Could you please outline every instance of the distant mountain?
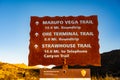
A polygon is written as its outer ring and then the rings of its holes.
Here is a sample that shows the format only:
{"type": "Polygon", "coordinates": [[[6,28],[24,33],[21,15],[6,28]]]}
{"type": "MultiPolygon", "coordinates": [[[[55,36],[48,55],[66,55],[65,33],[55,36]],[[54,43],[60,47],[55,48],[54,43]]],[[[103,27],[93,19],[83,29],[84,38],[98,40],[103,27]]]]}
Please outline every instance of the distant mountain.
{"type": "Polygon", "coordinates": [[[92,74],[104,76],[107,74],[107,75],[116,76],[120,76],[120,48],[119,50],[115,50],[108,52],[102,53],[101,56],[101,67],[92,67],[92,74]]]}

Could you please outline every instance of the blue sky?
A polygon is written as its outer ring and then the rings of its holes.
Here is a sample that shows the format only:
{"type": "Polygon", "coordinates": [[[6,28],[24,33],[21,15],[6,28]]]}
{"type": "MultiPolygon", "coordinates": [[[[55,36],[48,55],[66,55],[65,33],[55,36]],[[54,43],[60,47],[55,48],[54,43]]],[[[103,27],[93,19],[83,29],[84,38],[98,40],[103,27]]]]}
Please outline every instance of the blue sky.
{"type": "Polygon", "coordinates": [[[120,49],[120,1],[118,0],[0,0],[0,61],[12,63],[23,63],[27,64],[28,63],[29,43],[30,35],[29,37],[30,27],[30,16],[77,16],[82,15],[87,16],[94,15],[98,15],[98,19],[99,25],[98,24],[99,35],[100,53],[106,52],[109,51],[116,49],[120,49]]]}

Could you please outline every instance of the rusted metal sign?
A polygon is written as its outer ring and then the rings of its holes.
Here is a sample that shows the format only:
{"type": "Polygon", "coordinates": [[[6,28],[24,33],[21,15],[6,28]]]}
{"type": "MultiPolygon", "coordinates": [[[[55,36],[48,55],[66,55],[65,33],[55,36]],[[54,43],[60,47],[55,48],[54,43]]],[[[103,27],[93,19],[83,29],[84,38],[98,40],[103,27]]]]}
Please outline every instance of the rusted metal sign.
{"type": "Polygon", "coordinates": [[[69,65],[79,65],[84,66],[89,65],[100,66],[100,58],[99,49],[99,45],[98,40],[99,42],[98,35],[98,23],[97,16],[95,15],[91,16],[67,16],[69,17],[64,16],[48,17],[49,16],[42,17],[32,16],[31,18],[30,27],[31,25],[30,38],[30,43],[29,50],[30,48],[29,59],[29,64],[30,66],[39,65],[48,65],[52,64],[57,65],[63,65],[63,60],[66,59],[66,64],[69,65]]]}

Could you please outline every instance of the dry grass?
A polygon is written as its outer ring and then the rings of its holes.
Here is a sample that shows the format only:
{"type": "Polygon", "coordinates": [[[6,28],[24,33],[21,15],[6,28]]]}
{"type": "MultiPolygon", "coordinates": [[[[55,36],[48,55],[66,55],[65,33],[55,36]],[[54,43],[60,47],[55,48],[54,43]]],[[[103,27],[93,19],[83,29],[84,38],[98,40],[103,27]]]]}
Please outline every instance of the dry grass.
{"type": "MultiPolygon", "coordinates": [[[[23,64],[18,64],[12,65],[14,64],[1,63],[0,61],[0,80],[39,80],[39,72],[40,74],[39,69],[37,69],[34,67],[29,67],[23,64]]],[[[118,77],[114,77],[110,76],[107,75],[105,78],[101,77],[96,77],[92,76],[91,79],[92,80],[120,80],[120,76],[118,79],[118,77]]]]}
{"type": "Polygon", "coordinates": [[[106,76],[105,78],[101,77],[92,77],[91,80],[120,80],[120,78],[118,77],[106,76]]]}

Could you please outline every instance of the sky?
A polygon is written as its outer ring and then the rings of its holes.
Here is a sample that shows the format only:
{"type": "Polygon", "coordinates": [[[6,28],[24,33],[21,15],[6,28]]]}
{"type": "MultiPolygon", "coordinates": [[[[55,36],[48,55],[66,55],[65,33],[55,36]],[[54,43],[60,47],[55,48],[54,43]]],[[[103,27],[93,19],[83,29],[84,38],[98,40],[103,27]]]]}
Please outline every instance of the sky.
{"type": "Polygon", "coordinates": [[[46,16],[78,16],[82,15],[84,16],[97,15],[98,17],[98,23],[99,39],[99,43],[100,47],[99,52],[101,53],[106,52],[117,49],[120,49],[120,1],[118,0],[0,0],[0,61],[4,62],[15,63],[23,63],[28,64],[29,44],[30,34],[29,36],[30,30],[30,17],[33,16],[37,16],[41,17],[46,16]]]}

